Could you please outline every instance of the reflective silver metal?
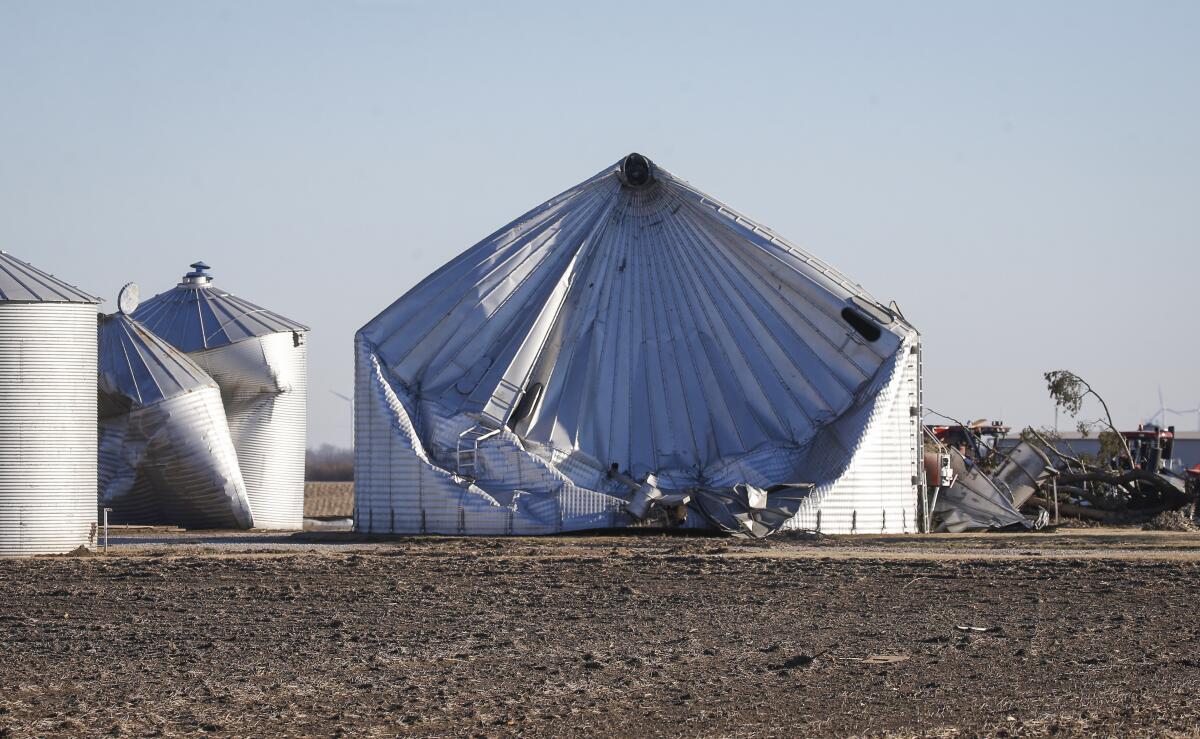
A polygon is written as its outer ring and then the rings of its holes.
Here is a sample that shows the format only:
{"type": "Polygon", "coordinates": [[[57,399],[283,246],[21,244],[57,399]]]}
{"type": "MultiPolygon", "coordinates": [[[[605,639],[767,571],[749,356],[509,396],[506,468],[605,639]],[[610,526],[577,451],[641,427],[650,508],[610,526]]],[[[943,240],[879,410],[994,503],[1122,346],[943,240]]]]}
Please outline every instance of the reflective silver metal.
{"type": "Polygon", "coordinates": [[[273,333],[308,332],[307,327],[214,286],[212,277],[208,272],[209,266],[197,261],[176,287],[142,302],[132,316],[151,331],[186,353],[210,349],[273,333]]]}
{"type": "Polygon", "coordinates": [[[101,318],[99,326],[99,485],[101,505],[111,507],[114,522],[129,524],[165,524],[193,528],[251,528],[253,524],[249,501],[216,382],[188,357],[126,316],[130,296],[137,293],[127,285],[122,291],[122,312],[101,318]]]}
{"type": "MultiPolygon", "coordinates": [[[[945,451],[950,455],[952,468],[956,477],[953,485],[938,490],[933,509],[933,517],[936,524],[935,531],[955,533],[993,529],[1018,528],[1030,529],[1034,523],[1022,515],[1014,504],[1009,491],[977,466],[968,466],[966,459],[958,449],[948,446],[945,451]]],[[[1011,462],[1006,461],[1003,466],[1011,466],[1011,462]]]]}
{"type": "Polygon", "coordinates": [[[189,355],[218,384],[256,528],[301,529],[303,524],[304,460],[306,444],[307,356],[307,327],[214,287],[206,265],[198,261],[175,288],[146,300],[133,314],[150,330],[189,355]]]}
{"type": "Polygon", "coordinates": [[[96,476],[96,298],[4,253],[0,253],[0,556],[68,552],[80,546],[93,547],[97,515],[96,476]]]}
{"type": "Polygon", "coordinates": [[[837,271],[638,155],[633,155],[525,214],[443,266],[365,326],[356,337],[356,526],[366,531],[467,533],[530,532],[636,525],[686,509],[685,525],[729,527],[729,520],[748,520],[745,533],[758,536],[784,526],[809,526],[814,513],[828,510],[824,530],[915,531],[920,465],[918,334],[905,320],[837,271]],[[752,489],[769,490],[780,485],[795,486],[759,509],[752,489]],[[464,458],[461,439],[477,439],[464,458]],[[714,516],[721,499],[732,507],[714,516]],[[700,504],[699,492],[719,491],[700,504]]]}
{"type": "Polygon", "coordinates": [[[0,251],[0,302],[9,303],[15,302],[28,303],[33,302],[98,304],[101,300],[3,251],[0,251]]]}
{"type": "Polygon", "coordinates": [[[307,413],[307,334],[289,332],[269,334],[189,355],[220,385],[226,416],[253,514],[255,528],[276,529],[301,529],[303,524],[304,478],[307,413]]]}

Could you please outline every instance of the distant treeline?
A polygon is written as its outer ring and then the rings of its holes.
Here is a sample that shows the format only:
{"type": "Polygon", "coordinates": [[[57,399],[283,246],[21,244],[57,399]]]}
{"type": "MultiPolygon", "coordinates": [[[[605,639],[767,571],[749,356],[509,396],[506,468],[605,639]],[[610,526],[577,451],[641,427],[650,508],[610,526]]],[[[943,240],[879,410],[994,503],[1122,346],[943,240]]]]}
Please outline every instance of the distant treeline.
{"type": "Polygon", "coordinates": [[[354,477],[353,462],[353,453],[351,449],[341,448],[328,444],[324,444],[316,449],[309,448],[306,453],[306,480],[317,482],[330,482],[353,481],[354,477]]]}

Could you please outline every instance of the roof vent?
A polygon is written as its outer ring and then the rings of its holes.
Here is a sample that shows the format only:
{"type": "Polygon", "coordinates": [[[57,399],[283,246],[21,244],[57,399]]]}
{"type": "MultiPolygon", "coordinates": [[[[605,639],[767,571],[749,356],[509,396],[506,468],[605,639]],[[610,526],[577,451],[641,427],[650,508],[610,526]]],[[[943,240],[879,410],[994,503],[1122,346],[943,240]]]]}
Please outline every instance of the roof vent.
{"type": "Polygon", "coordinates": [[[625,184],[631,187],[638,188],[643,187],[653,182],[653,166],[649,159],[638,153],[631,153],[622,162],[620,169],[621,175],[625,184]]]}
{"type": "Polygon", "coordinates": [[[190,265],[193,270],[185,275],[181,284],[187,286],[207,286],[212,280],[211,276],[206,272],[211,268],[204,261],[199,261],[190,265]]]}

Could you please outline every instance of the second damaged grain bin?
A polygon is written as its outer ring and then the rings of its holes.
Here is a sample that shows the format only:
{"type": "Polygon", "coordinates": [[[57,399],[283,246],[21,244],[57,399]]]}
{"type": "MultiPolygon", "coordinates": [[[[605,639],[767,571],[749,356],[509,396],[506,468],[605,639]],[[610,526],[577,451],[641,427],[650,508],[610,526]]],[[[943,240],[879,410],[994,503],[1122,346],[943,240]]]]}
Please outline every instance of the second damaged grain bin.
{"type": "Polygon", "coordinates": [[[132,315],[145,327],[185,353],[218,383],[256,528],[301,529],[303,522],[304,471],[307,413],[307,327],[214,286],[207,264],[196,262],[177,286],[146,301],[132,315]]]}
{"type": "Polygon", "coordinates": [[[186,355],[146,329],[129,316],[137,308],[137,286],[131,283],[121,289],[117,313],[101,317],[98,329],[99,361],[99,489],[101,504],[112,509],[109,521],[128,524],[165,524],[192,528],[252,528],[253,520],[247,494],[216,382],[186,355]]]}
{"type": "Polygon", "coordinates": [[[97,515],[96,341],[95,336],[98,299],[6,253],[0,251],[0,556],[69,552],[81,546],[93,547],[97,515]]]}
{"type": "Polygon", "coordinates": [[[363,327],[356,336],[355,448],[356,526],[360,531],[402,533],[517,534],[647,525],[706,527],[754,537],[787,527],[836,533],[915,531],[922,469],[919,417],[919,335],[894,305],[884,305],[829,266],[636,153],[518,218],[440,268],[363,327]]]}

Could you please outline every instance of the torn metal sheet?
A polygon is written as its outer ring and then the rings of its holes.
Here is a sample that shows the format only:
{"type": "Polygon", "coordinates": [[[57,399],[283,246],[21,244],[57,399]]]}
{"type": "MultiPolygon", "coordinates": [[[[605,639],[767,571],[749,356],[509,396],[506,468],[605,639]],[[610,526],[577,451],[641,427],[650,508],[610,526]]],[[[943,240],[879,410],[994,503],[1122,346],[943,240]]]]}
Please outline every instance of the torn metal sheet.
{"type": "Polygon", "coordinates": [[[1019,508],[1033,495],[1040,484],[1055,473],[1044,453],[1028,442],[1022,441],[1004,454],[1004,459],[991,475],[993,482],[1000,488],[1006,491],[1015,508],[1019,508]]]}
{"type": "Polygon", "coordinates": [[[814,486],[810,484],[784,484],[765,489],[743,483],[726,490],[696,490],[696,508],[719,530],[733,535],[760,538],[783,527],[785,523],[796,515],[804,501],[811,493],[814,486]]]}
{"type": "Polygon", "coordinates": [[[977,466],[970,465],[958,449],[947,446],[946,451],[951,457],[951,465],[955,478],[952,485],[938,488],[933,509],[934,518],[939,522],[934,530],[954,533],[1015,527],[1029,529],[1033,524],[1020,513],[1006,490],[1001,488],[977,466]]]}
{"type": "Polygon", "coordinates": [[[832,268],[637,154],[631,156],[527,213],[440,268],[365,326],[356,336],[356,525],[363,531],[485,533],[502,524],[518,534],[645,524],[656,510],[684,508],[683,526],[736,528],[757,536],[790,524],[832,531],[899,531],[915,529],[920,472],[918,335],[906,321],[832,268]],[[767,505],[757,508],[758,492],[809,480],[813,486],[769,493],[767,505]]]}
{"type": "Polygon", "coordinates": [[[177,525],[189,528],[251,528],[254,524],[247,493],[227,424],[218,386],[197,364],[126,315],[135,302],[128,285],[120,298],[122,312],[101,317],[98,329],[99,363],[99,490],[101,505],[112,508],[109,520],[116,523],[177,525]]]}

